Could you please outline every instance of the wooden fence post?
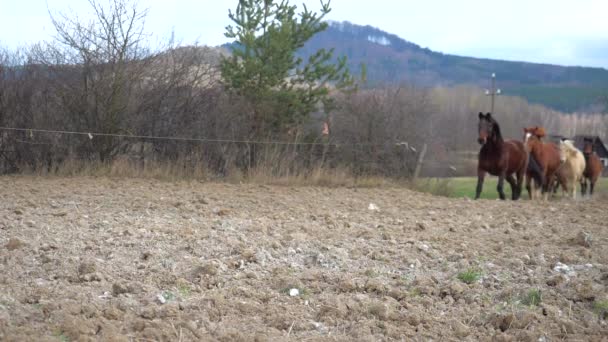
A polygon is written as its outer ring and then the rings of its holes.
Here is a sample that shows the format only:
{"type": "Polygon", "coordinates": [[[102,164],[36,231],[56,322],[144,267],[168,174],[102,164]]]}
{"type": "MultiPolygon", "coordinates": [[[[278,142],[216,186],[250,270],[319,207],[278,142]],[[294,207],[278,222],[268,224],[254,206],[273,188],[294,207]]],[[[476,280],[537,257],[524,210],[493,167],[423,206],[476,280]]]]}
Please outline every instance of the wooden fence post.
{"type": "Polygon", "coordinates": [[[427,149],[427,145],[426,142],[423,146],[421,151],[418,157],[418,159],[417,163],[413,177],[415,179],[417,179],[419,176],[424,159],[427,149]]]}

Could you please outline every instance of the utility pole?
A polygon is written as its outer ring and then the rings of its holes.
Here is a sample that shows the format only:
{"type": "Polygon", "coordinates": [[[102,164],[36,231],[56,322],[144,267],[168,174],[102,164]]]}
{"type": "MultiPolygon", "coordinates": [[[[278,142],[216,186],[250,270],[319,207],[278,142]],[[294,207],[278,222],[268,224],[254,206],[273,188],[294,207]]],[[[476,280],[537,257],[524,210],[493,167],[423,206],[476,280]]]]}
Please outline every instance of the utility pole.
{"type": "Polygon", "coordinates": [[[496,74],[492,72],[491,79],[491,90],[486,89],[485,92],[486,96],[491,96],[491,109],[490,113],[494,114],[495,101],[495,97],[501,94],[501,89],[496,89],[495,84],[496,78],[496,74]]]}

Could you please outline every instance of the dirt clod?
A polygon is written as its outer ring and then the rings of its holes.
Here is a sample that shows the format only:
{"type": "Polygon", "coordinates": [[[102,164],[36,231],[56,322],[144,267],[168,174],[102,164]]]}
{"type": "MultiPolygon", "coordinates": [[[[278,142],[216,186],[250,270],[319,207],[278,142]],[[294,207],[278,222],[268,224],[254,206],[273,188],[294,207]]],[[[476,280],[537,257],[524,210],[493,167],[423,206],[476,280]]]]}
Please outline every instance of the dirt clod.
{"type": "Polygon", "coordinates": [[[5,233],[0,254],[0,340],[15,341],[79,340],[86,341],[230,341],[239,340],[280,341],[284,340],[389,341],[414,340],[453,341],[520,341],[599,340],[608,334],[608,327],[600,314],[608,294],[608,232],[605,228],[608,201],[599,197],[583,201],[558,200],[549,202],[465,200],[435,197],[399,188],[330,188],[158,181],[145,179],[12,177],[0,180],[4,198],[0,203],[0,228],[5,233]],[[475,270],[470,283],[461,280],[469,270],[475,270]],[[542,293],[542,301],[530,301],[535,292],[542,293]],[[382,210],[368,210],[370,202],[382,210]],[[578,233],[582,228],[591,239],[578,233]]]}
{"type": "Polygon", "coordinates": [[[6,250],[13,251],[19,249],[25,246],[25,243],[20,240],[17,238],[10,238],[6,245],[4,246],[8,249],[6,250]]]}
{"type": "Polygon", "coordinates": [[[592,237],[589,233],[581,231],[582,232],[579,232],[574,240],[576,244],[584,247],[589,248],[591,247],[593,238],[592,237]]]}

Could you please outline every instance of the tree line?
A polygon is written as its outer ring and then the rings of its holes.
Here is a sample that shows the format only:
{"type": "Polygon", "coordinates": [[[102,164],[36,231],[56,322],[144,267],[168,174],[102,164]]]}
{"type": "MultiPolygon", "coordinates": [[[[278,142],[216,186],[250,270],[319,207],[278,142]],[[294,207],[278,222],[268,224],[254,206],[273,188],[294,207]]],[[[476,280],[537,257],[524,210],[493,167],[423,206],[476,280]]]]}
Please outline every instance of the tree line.
{"type": "MultiPolygon", "coordinates": [[[[233,25],[227,28],[226,37],[236,42],[232,51],[200,46],[182,46],[170,40],[151,47],[144,24],[147,12],[127,0],[89,0],[94,19],[90,22],[79,21],[75,16],[56,14],[52,17],[57,39],[18,50],[0,50],[0,126],[4,128],[24,128],[18,131],[0,130],[0,173],[40,170],[51,172],[70,162],[111,164],[121,159],[136,168],[169,163],[185,169],[204,168],[214,175],[223,176],[236,171],[245,173],[261,169],[273,175],[305,174],[319,168],[344,170],[355,175],[377,175],[408,178],[413,174],[422,146],[429,146],[424,168],[428,174],[446,175],[470,172],[460,152],[475,151],[476,113],[487,108],[487,99],[474,87],[424,88],[409,85],[368,88],[357,87],[366,82],[365,70],[348,71],[347,60],[329,50],[320,50],[304,61],[295,54],[312,36],[327,28],[324,18],[331,10],[329,3],[322,3],[319,13],[305,9],[302,13],[287,1],[243,0],[230,15],[233,25]],[[37,130],[92,133],[88,134],[70,134],[37,130]]],[[[607,122],[602,115],[558,113],[514,97],[504,97],[497,100],[496,115],[507,136],[520,137],[522,126],[540,124],[557,133],[568,135],[579,133],[606,135],[607,122]]]]}

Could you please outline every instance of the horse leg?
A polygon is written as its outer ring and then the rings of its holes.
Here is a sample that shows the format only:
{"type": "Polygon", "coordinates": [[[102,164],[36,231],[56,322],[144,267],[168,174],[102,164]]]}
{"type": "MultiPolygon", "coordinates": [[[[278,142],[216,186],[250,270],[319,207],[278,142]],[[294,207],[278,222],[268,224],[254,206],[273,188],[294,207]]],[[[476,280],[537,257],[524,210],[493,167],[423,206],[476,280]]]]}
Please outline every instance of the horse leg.
{"type": "Polygon", "coordinates": [[[541,193],[544,200],[547,201],[548,199],[550,185],[552,184],[554,180],[553,176],[549,177],[546,177],[545,182],[543,182],[541,189],[541,193]]]}
{"type": "Polygon", "coordinates": [[[497,188],[498,193],[501,200],[505,200],[506,197],[505,196],[503,189],[505,177],[504,173],[498,176],[500,177],[499,178],[497,188]]]}
{"type": "Polygon", "coordinates": [[[518,185],[518,182],[516,182],[515,177],[511,174],[506,177],[507,182],[510,184],[512,195],[512,200],[516,200],[519,198],[521,189],[518,185]]]}
{"type": "Polygon", "coordinates": [[[481,192],[482,192],[483,184],[486,172],[484,170],[478,169],[478,181],[476,189],[476,194],[475,198],[476,200],[479,199],[481,192]]]}
{"type": "Polygon", "coordinates": [[[592,180],[590,183],[590,192],[589,196],[591,197],[593,195],[594,189],[595,181],[592,180]]]}
{"type": "Polygon", "coordinates": [[[592,179],[584,176],[583,177],[581,180],[581,194],[584,198],[587,193],[587,189],[589,189],[589,185],[592,181],[592,179]]]}
{"type": "Polygon", "coordinates": [[[587,184],[587,180],[584,176],[581,180],[580,184],[581,188],[581,193],[582,197],[585,197],[586,193],[587,184]]]}
{"type": "Polygon", "coordinates": [[[526,182],[525,186],[529,196],[529,199],[532,200],[533,198],[533,194],[531,184],[532,178],[531,174],[527,174],[526,177],[526,182]]]}
{"type": "MultiPolygon", "coordinates": [[[[553,197],[555,197],[557,193],[560,186],[560,181],[558,180],[554,182],[553,181],[552,187],[552,191],[553,197]]],[[[562,187],[563,190],[563,185],[561,185],[562,187]]]]}

